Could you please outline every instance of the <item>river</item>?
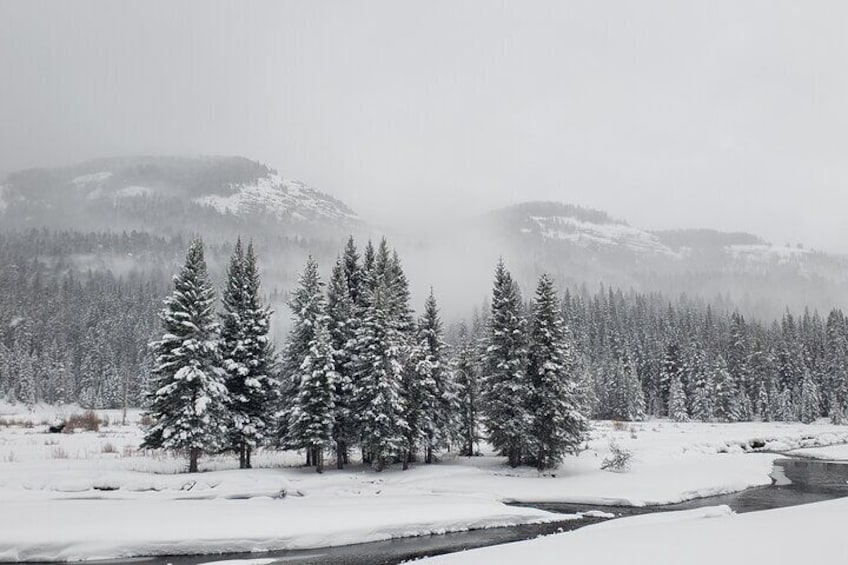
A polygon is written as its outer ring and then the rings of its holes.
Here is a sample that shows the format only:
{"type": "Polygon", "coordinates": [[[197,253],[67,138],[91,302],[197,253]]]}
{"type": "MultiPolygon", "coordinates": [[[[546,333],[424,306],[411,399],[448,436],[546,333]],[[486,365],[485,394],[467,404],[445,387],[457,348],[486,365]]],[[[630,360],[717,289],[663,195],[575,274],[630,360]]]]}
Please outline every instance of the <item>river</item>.
{"type": "MultiPolygon", "coordinates": [[[[599,522],[604,519],[586,517],[580,520],[571,520],[541,525],[526,525],[420,537],[407,538],[322,549],[239,554],[137,558],[120,560],[98,561],[97,565],[120,565],[134,563],[157,565],[193,565],[243,559],[262,559],[269,563],[305,565],[393,565],[417,558],[518,541],[575,529],[599,522]]],[[[738,493],[697,499],[670,505],[640,507],[616,506],[593,506],[584,504],[520,502],[515,505],[529,506],[564,514],[573,514],[594,510],[614,514],[618,517],[657,512],[684,510],[708,506],[727,505],[739,513],[758,511],[810,503],[848,496],[848,463],[831,462],[790,458],[775,460],[774,481],[773,485],[753,488],[738,493]]]]}

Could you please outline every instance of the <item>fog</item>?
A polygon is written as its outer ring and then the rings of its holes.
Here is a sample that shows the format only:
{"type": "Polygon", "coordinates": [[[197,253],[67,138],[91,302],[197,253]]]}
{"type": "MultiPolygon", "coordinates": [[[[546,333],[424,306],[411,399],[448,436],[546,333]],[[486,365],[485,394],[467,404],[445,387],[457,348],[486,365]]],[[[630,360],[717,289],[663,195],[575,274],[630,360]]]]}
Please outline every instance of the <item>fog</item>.
{"type": "Polygon", "coordinates": [[[704,227],[755,232],[777,243],[796,242],[831,251],[848,252],[848,224],[842,220],[847,203],[848,39],[844,31],[848,5],[841,2],[644,2],[439,0],[430,2],[366,1],[359,2],[57,1],[4,0],[0,8],[0,171],[65,164],[96,157],[125,154],[237,154],[258,159],[343,199],[369,221],[390,228],[431,225],[515,202],[545,198],[599,208],[644,228],[704,227]]]}

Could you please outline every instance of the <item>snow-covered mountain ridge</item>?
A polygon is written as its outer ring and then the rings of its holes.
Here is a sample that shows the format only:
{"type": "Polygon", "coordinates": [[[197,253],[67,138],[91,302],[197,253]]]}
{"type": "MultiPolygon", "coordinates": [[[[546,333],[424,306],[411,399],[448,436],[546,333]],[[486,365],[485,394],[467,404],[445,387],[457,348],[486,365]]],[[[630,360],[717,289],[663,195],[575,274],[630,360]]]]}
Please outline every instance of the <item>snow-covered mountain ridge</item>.
{"type": "Polygon", "coordinates": [[[324,230],[349,230],[360,222],[356,214],[342,202],[300,181],[287,179],[266,165],[240,157],[175,157],[143,156],[102,159],[62,168],[29,170],[11,174],[2,184],[0,195],[0,212],[12,227],[42,227],[106,229],[126,228],[155,232],[162,228],[174,230],[174,223],[178,228],[199,231],[215,231],[224,226],[243,231],[246,225],[252,228],[288,231],[296,235],[306,235],[324,230]]]}

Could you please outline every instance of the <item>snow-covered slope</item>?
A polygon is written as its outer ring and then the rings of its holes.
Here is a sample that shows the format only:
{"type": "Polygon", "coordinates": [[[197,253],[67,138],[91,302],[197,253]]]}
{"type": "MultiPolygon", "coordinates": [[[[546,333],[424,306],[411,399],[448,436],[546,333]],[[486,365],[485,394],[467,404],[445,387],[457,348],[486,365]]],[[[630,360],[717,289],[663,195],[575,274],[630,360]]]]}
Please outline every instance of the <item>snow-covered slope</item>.
{"type": "Polygon", "coordinates": [[[6,180],[0,193],[0,213],[9,227],[44,227],[80,229],[132,229],[151,232],[198,231],[204,232],[249,231],[314,237],[322,232],[349,229],[360,222],[355,213],[342,202],[299,181],[285,179],[266,165],[240,157],[143,157],[103,159],[63,168],[30,170],[12,174],[6,180]]]}
{"type": "Polygon", "coordinates": [[[281,220],[289,218],[304,221],[323,219],[333,221],[354,221],[358,218],[347,206],[300,181],[284,179],[274,171],[247,183],[230,185],[234,192],[228,195],[210,194],[196,198],[195,202],[214,209],[223,214],[233,214],[245,216],[257,214],[269,214],[281,220]]]}
{"type": "Polygon", "coordinates": [[[535,226],[522,228],[522,233],[538,233],[543,239],[567,241],[586,248],[599,247],[614,247],[625,248],[635,252],[654,253],[673,255],[674,253],[669,247],[665,246],[655,234],[631,226],[623,222],[611,222],[598,223],[560,215],[551,216],[529,216],[529,223],[535,226]]]}

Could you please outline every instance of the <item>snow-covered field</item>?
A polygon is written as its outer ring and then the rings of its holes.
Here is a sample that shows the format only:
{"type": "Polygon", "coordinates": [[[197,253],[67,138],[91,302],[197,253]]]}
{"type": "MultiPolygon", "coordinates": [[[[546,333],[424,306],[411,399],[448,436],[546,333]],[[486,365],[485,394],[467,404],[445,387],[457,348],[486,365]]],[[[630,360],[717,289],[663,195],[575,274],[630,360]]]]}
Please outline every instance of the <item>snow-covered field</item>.
{"type": "MultiPolygon", "coordinates": [[[[618,426],[598,421],[586,450],[543,477],[533,469],[510,469],[496,456],[461,458],[445,455],[437,465],[417,465],[407,472],[394,468],[379,474],[357,465],[340,472],[330,468],[322,476],[299,466],[304,459],[300,453],[259,452],[254,459],[256,470],[239,471],[235,457],[203,458],[200,474],[184,474],[185,460],[164,454],[137,451],[141,438],[138,412],[130,413],[128,425],[122,426],[119,412],[105,413],[111,423],[98,431],[49,435],[46,424],[57,418],[56,409],[47,407],[31,413],[19,406],[0,406],[0,560],[49,560],[118,557],[135,555],[310,548],[468,529],[564,519],[562,515],[502,504],[504,500],[647,504],[667,503],[769,483],[774,453],[744,454],[753,446],[780,451],[848,442],[848,428],[822,424],[682,424],[660,421],[618,426]],[[635,453],[632,468],[627,474],[600,471],[611,438],[635,453]]],[[[64,408],[64,416],[80,409],[64,408]]]]}
{"type": "Polygon", "coordinates": [[[751,565],[755,564],[788,565],[800,563],[848,563],[848,539],[845,535],[845,518],[848,514],[848,499],[839,499],[826,502],[737,515],[724,506],[677,512],[652,514],[616,520],[553,536],[421,560],[425,565],[458,565],[492,563],[531,563],[538,565],[569,563],[614,563],[618,565],[751,565]]]}

